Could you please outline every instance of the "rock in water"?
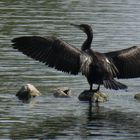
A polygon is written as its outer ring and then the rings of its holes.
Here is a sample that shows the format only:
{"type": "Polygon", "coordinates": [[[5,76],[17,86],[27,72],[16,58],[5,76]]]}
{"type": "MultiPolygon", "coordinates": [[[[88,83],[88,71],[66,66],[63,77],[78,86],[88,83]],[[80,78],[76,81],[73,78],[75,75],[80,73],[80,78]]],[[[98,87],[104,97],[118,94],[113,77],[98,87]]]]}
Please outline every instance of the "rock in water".
{"type": "Polygon", "coordinates": [[[138,100],[140,100],[140,93],[136,93],[138,94],[135,94],[134,98],[138,100]]]}
{"type": "Polygon", "coordinates": [[[61,88],[57,88],[55,91],[54,96],[58,98],[58,97],[62,98],[66,98],[71,96],[71,90],[67,87],[59,87],[61,88]]]}
{"type": "Polygon", "coordinates": [[[95,92],[92,98],[93,101],[98,102],[104,102],[108,100],[108,97],[105,93],[98,91],[99,92],[95,92]]]}
{"type": "Polygon", "coordinates": [[[106,94],[99,91],[96,92],[92,91],[87,90],[83,91],[79,96],[78,99],[81,101],[90,101],[91,100],[95,102],[104,102],[108,100],[108,96],[106,94]]]}
{"type": "Polygon", "coordinates": [[[16,95],[18,98],[18,99],[23,101],[24,102],[29,102],[32,97],[40,96],[42,94],[31,84],[27,84],[23,86],[22,86],[20,90],[18,91],[16,95]]]}

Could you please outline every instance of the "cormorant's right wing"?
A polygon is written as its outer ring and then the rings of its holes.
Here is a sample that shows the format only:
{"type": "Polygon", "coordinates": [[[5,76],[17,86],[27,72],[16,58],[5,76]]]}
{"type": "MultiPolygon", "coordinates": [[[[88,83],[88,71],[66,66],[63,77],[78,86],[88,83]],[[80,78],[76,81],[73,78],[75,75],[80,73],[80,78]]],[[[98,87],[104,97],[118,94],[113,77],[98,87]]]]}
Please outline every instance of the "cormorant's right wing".
{"type": "Polygon", "coordinates": [[[24,36],[22,37],[15,38],[11,41],[13,42],[14,49],[17,49],[24,54],[34,59],[44,63],[50,67],[52,67],[58,70],[76,75],[80,70],[81,60],[80,59],[81,52],[80,50],[57,38],[53,37],[45,37],[47,38],[36,36],[24,36]]]}

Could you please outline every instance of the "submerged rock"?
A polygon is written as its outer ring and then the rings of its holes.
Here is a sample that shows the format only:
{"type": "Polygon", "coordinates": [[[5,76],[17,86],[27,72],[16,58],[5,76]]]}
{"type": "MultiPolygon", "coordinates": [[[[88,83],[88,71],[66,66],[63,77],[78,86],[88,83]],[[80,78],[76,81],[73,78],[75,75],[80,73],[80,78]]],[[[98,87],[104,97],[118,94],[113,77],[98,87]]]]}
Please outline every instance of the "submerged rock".
{"type": "Polygon", "coordinates": [[[31,84],[27,84],[23,86],[22,86],[20,90],[18,91],[16,95],[18,98],[18,99],[23,101],[24,102],[29,102],[32,97],[40,96],[42,94],[31,84]]]}
{"type": "Polygon", "coordinates": [[[138,94],[135,94],[134,98],[138,100],[140,100],[140,93],[136,93],[138,94]]]}
{"type": "Polygon", "coordinates": [[[66,98],[71,96],[71,90],[67,87],[59,87],[61,88],[57,88],[54,93],[54,96],[58,98],[58,97],[62,98],[66,98]]]}
{"type": "Polygon", "coordinates": [[[104,102],[108,100],[108,96],[106,94],[99,91],[96,92],[92,91],[87,90],[83,91],[79,96],[78,99],[81,101],[90,101],[91,100],[95,102],[104,102]]]}

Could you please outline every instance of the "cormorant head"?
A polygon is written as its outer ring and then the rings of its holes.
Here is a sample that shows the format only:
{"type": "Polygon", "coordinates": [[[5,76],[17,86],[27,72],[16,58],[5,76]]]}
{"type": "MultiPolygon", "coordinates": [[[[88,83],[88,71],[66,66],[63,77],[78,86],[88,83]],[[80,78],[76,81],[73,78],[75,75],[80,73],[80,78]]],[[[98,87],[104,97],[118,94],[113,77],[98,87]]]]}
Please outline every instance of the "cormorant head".
{"type": "Polygon", "coordinates": [[[80,29],[84,32],[86,33],[87,37],[87,38],[84,42],[81,48],[82,51],[83,49],[83,51],[88,49],[92,46],[91,45],[93,38],[93,32],[91,26],[90,26],[86,24],[79,24],[81,25],[74,24],[70,24],[72,25],[79,28],[80,29]]]}
{"type": "Polygon", "coordinates": [[[90,26],[87,24],[79,24],[81,25],[74,24],[70,24],[80,29],[88,35],[94,34],[93,33],[91,26],[90,26]]]}

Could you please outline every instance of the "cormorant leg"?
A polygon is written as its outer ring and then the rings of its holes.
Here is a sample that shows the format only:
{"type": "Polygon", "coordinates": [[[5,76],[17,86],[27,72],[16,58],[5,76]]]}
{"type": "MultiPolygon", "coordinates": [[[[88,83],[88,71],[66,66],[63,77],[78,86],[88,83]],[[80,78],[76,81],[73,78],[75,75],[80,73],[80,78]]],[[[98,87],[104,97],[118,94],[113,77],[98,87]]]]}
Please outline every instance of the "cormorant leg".
{"type": "Polygon", "coordinates": [[[98,85],[97,90],[98,92],[100,89],[100,85],[98,85]]]}
{"type": "Polygon", "coordinates": [[[90,84],[90,91],[92,91],[92,86],[94,85],[90,84]]]}
{"type": "Polygon", "coordinates": [[[98,92],[100,89],[100,85],[98,85],[97,89],[92,90],[95,92],[98,92]]]}
{"type": "Polygon", "coordinates": [[[90,94],[89,103],[90,110],[92,110],[92,104],[93,100],[92,99],[94,92],[92,94],[93,89],[92,91],[93,84],[90,84],[90,88],[89,93],[90,94]]]}

